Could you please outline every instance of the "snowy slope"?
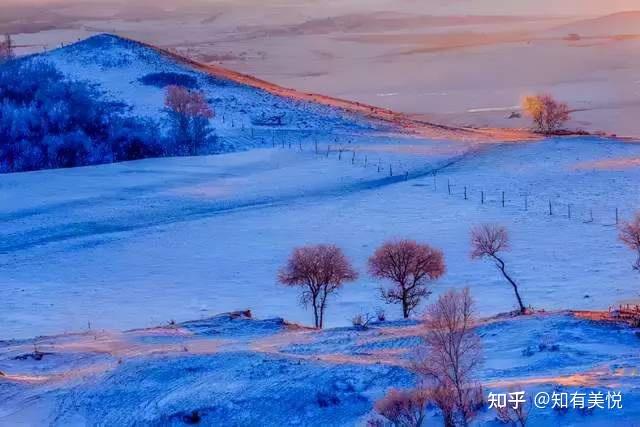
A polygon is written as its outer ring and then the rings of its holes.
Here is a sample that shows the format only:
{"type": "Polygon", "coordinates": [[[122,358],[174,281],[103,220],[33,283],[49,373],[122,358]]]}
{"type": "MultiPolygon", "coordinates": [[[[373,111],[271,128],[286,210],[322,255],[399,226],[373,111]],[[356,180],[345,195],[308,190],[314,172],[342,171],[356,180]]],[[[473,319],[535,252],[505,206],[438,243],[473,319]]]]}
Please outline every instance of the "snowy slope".
{"type": "Polygon", "coordinates": [[[217,113],[211,124],[220,135],[236,138],[249,137],[250,127],[269,128],[273,126],[259,124],[263,118],[282,116],[282,125],[276,128],[301,129],[325,129],[346,130],[384,128],[383,123],[327,106],[274,95],[266,91],[225,78],[203,73],[189,63],[167,53],[131,40],[105,34],[95,36],[80,42],[48,52],[32,56],[29,60],[43,60],[51,62],[69,78],[94,83],[112,99],[123,103],[131,107],[131,114],[159,119],[163,117],[165,84],[144,79],[159,73],[173,73],[195,88],[204,92],[217,113]]]}
{"type": "MultiPolygon", "coordinates": [[[[213,77],[155,49],[112,36],[99,36],[43,55],[72,78],[93,80],[110,98],[130,105],[133,114],[162,118],[163,88],[143,83],[149,73],[180,73],[193,79],[217,107],[216,130],[237,149],[257,149],[215,156],[151,159],[117,164],[0,175],[0,286],[3,295],[0,323],[0,374],[0,425],[184,425],[196,410],[208,425],[286,425],[352,425],[365,422],[374,401],[389,387],[410,386],[415,380],[406,365],[418,340],[414,322],[397,322],[399,307],[385,306],[389,322],[364,331],[348,327],[319,332],[293,326],[278,319],[256,321],[241,315],[209,317],[221,312],[250,309],[260,318],[278,317],[308,325],[310,313],[300,306],[297,291],[277,285],[275,274],[295,246],[316,243],[337,243],[363,274],[328,303],[327,326],[347,326],[354,315],[382,308],[378,282],[366,275],[366,260],[383,240],[399,237],[417,239],[444,250],[448,273],[434,285],[434,298],[445,290],[469,285],[482,317],[513,309],[514,296],[492,264],[469,258],[469,230],[476,224],[496,221],[511,232],[511,251],[505,255],[509,272],[518,280],[525,303],[539,309],[601,309],[638,300],[638,274],[630,268],[635,256],[618,241],[616,222],[631,217],[639,204],[640,145],[605,139],[573,138],[511,144],[483,144],[430,140],[373,131],[387,129],[385,124],[332,106],[285,97],[227,79],[213,77]],[[288,118],[283,126],[257,125],[251,121],[266,111],[288,118]],[[107,332],[190,320],[201,319],[148,330],[107,332]],[[41,360],[32,358],[34,347],[45,353],[41,360]],[[70,331],[84,332],[33,339],[70,331]]],[[[638,418],[637,375],[624,373],[637,367],[637,337],[628,329],[582,321],[563,313],[486,321],[479,330],[488,353],[479,378],[488,390],[501,391],[522,384],[528,391],[601,387],[624,390],[628,411],[560,414],[550,410],[532,415],[531,425],[602,425],[614,417],[620,426],[638,418]]],[[[497,425],[492,412],[479,415],[481,425],[497,425]]]]}
{"type": "MultiPolygon", "coordinates": [[[[6,376],[0,379],[0,425],[49,425],[58,426],[103,425],[156,425],[179,426],[194,424],[193,413],[197,414],[200,425],[323,426],[344,426],[363,425],[372,414],[373,403],[391,387],[400,388],[414,386],[416,379],[407,366],[420,342],[420,328],[413,322],[375,322],[369,329],[345,328],[322,331],[303,329],[277,319],[254,320],[241,313],[231,313],[199,321],[120,333],[91,330],[84,333],[0,344],[0,368],[6,376]],[[34,344],[42,356],[40,360],[32,359],[34,344]]],[[[502,393],[516,389],[528,392],[621,391],[623,395],[623,410],[596,409],[591,411],[531,409],[528,425],[630,425],[639,415],[638,377],[633,372],[638,363],[637,338],[629,328],[579,320],[569,314],[560,313],[516,318],[492,319],[480,324],[478,331],[485,349],[485,362],[478,375],[486,392],[502,393]]],[[[498,426],[492,410],[483,409],[473,425],[498,426]]],[[[440,425],[442,421],[436,411],[430,407],[426,424],[440,425]]]]}
{"type": "MultiPolygon", "coordinates": [[[[511,310],[515,302],[511,291],[492,264],[469,258],[469,230],[478,223],[499,222],[511,231],[512,249],[506,256],[509,271],[519,280],[525,303],[543,309],[599,309],[636,300],[638,277],[631,267],[635,255],[616,240],[615,207],[621,220],[631,216],[638,204],[640,145],[595,139],[561,139],[535,143],[475,147],[452,143],[383,138],[341,144],[356,151],[326,154],[327,142],[323,140],[316,155],[312,138],[298,147],[268,148],[218,156],[149,160],[66,170],[0,176],[0,220],[0,257],[4,303],[0,318],[3,338],[24,337],[80,329],[90,322],[98,327],[125,328],[159,324],[170,319],[185,320],[233,309],[251,309],[260,317],[280,316],[307,324],[310,314],[298,305],[297,291],[276,285],[276,273],[294,247],[308,243],[331,242],[341,245],[360,271],[366,272],[366,259],[385,238],[410,237],[443,249],[448,273],[434,285],[435,295],[450,287],[471,286],[483,316],[511,310]],[[432,171],[438,170],[435,191],[432,171]],[[548,214],[548,201],[552,201],[553,215],[548,214]],[[505,208],[501,204],[501,192],[505,190],[505,208]],[[528,193],[528,210],[524,206],[524,195],[528,193]]],[[[362,274],[360,280],[346,286],[328,308],[328,326],[346,325],[355,314],[383,306],[378,290],[380,283],[362,274]]],[[[399,315],[398,307],[386,307],[391,319],[399,315]]]]}

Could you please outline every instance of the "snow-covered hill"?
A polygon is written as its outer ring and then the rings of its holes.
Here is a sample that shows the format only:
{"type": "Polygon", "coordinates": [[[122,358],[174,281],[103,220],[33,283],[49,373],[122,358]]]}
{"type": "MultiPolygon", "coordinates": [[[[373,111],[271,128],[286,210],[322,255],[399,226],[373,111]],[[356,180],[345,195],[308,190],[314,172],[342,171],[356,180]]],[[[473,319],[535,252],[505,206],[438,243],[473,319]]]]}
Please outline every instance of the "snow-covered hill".
{"type": "Polygon", "coordinates": [[[103,34],[55,50],[29,56],[0,65],[0,95],[4,100],[0,114],[0,172],[15,172],[116,162],[150,157],[231,152],[280,143],[287,140],[297,143],[311,135],[328,142],[381,134],[416,134],[436,140],[474,141],[531,138],[529,133],[501,130],[456,128],[412,120],[405,115],[360,103],[290,89],[213,65],[201,64],[167,50],[116,36],[103,34]],[[208,114],[197,137],[178,129],[167,106],[168,87],[176,85],[193,89],[208,114]]]}
{"type": "Polygon", "coordinates": [[[87,81],[95,84],[113,100],[130,106],[133,115],[160,119],[163,115],[165,89],[170,83],[182,85],[202,91],[217,113],[211,124],[220,135],[241,135],[241,131],[245,130],[244,136],[250,137],[250,128],[267,128],[304,130],[317,129],[341,131],[384,128],[384,123],[342,109],[313,102],[277,95],[256,86],[258,81],[245,76],[247,82],[239,82],[239,75],[219,69],[207,73],[200,65],[164,51],[138,42],[112,35],[102,34],[71,45],[30,57],[32,59],[51,62],[70,79],[87,81]]]}
{"type": "MultiPolygon", "coordinates": [[[[293,139],[298,143],[313,133],[317,139],[333,138],[337,142],[339,137],[406,130],[408,120],[400,114],[370,106],[315,94],[303,93],[222,68],[198,63],[169,51],[124,38],[103,34],[51,51],[25,57],[0,65],[0,141],[0,172],[15,172],[106,163],[143,158],[191,154],[206,154],[237,151],[293,139]],[[170,111],[166,104],[170,86],[186,87],[196,92],[195,96],[207,111],[206,123],[201,123],[200,138],[190,135],[191,131],[177,130],[170,111]]],[[[444,127],[430,126],[437,134],[456,131],[444,127]]],[[[476,132],[460,130],[462,134],[476,132]]]]}

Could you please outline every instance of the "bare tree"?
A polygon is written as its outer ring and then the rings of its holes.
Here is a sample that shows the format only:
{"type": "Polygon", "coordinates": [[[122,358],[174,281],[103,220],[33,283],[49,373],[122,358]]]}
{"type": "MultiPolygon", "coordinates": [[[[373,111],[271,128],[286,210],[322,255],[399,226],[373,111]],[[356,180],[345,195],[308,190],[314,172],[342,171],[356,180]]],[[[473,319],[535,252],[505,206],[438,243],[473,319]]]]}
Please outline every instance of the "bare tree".
{"type": "Polygon", "coordinates": [[[421,389],[401,390],[395,389],[391,389],[384,397],[375,403],[375,410],[395,427],[419,427],[423,424],[426,413],[426,406],[431,397],[428,391],[421,389]]]}
{"type": "Polygon", "coordinates": [[[534,125],[539,132],[546,133],[551,133],[555,131],[568,121],[570,117],[569,107],[566,103],[556,101],[551,95],[545,94],[528,96],[523,99],[522,108],[525,114],[532,118],[534,125]]]}
{"type": "Polygon", "coordinates": [[[623,223],[619,232],[619,239],[632,250],[636,252],[637,257],[633,267],[636,270],[640,271],[640,213],[639,211],[631,221],[623,223]]]}
{"type": "Polygon", "coordinates": [[[215,116],[215,112],[207,102],[203,93],[191,90],[187,88],[173,85],[168,87],[166,92],[165,103],[169,113],[173,127],[174,136],[179,146],[184,147],[189,154],[193,155],[197,154],[198,149],[205,143],[211,132],[209,125],[209,120],[215,116]]]}
{"type": "Polygon", "coordinates": [[[510,249],[508,234],[507,230],[501,226],[488,224],[484,224],[473,229],[471,233],[471,244],[472,250],[471,255],[472,259],[483,258],[489,258],[494,261],[496,266],[505,278],[513,287],[519,306],[520,311],[523,315],[526,311],[516,283],[506,271],[505,263],[500,254],[510,249]]]}
{"type": "Polygon", "coordinates": [[[295,248],[287,263],[279,272],[278,278],[279,282],[287,286],[302,287],[301,301],[305,306],[310,303],[314,312],[314,324],[316,328],[322,328],[328,296],[342,287],[343,283],[356,280],[358,275],[340,248],[333,245],[318,245],[295,248]]]}
{"type": "Polygon", "coordinates": [[[531,406],[531,397],[523,403],[516,405],[508,404],[503,407],[497,407],[495,408],[498,419],[503,423],[518,427],[526,427],[527,419],[528,421],[529,410],[531,406]]]}
{"type": "Polygon", "coordinates": [[[439,297],[437,301],[428,307],[423,323],[423,343],[414,364],[414,370],[422,377],[425,384],[434,384],[438,399],[434,401],[442,409],[446,424],[457,419],[465,426],[475,414],[482,399],[481,388],[473,381],[476,371],[482,361],[482,352],[480,340],[474,329],[473,301],[467,288],[461,291],[451,290],[439,297]]]}
{"type": "Polygon", "coordinates": [[[383,243],[368,260],[370,274],[377,278],[390,280],[394,286],[389,289],[381,288],[382,297],[388,303],[401,303],[404,318],[408,318],[411,313],[418,305],[423,297],[427,296],[432,292],[426,287],[429,281],[435,280],[443,275],[445,271],[444,258],[442,252],[427,245],[418,243],[412,240],[401,240],[383,243]]]}

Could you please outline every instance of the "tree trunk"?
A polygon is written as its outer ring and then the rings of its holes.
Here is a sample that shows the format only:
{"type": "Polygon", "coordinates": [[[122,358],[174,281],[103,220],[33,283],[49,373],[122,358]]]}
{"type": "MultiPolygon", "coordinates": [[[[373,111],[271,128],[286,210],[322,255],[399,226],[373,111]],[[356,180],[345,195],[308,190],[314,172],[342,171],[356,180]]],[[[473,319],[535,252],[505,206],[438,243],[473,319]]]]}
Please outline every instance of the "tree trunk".
{"type": "Polygon", "coordinates": [[[509,276],[505,269],[505,264],[503,260],[496,256],[494,256],[498,264],[498,267],[503,275],[512,286],[518,302],[521,314],[523,314],[527,311],[522,301],[517,285],[513,279],[509,276]]]}
{"type": "Polygon", "coordinates": [[[451,360],[453,368],[453,385],[455,389],[457,396],[457,404],[463,427],[467,427],[468,425],[467,415],[466,411],[467,409],[465,400],[463,396],[463,390],[461,382],[459,375],[458,363],[460,355],[459,356],[458,351],[454,346],[453,354],[455,354],[451,356],[451,360]]]}
{"type": "Polygon", "coordinates": [[[312,298],[312,302],[314,313],[314,326],[315,328],[319,328],[319,323],[320,323],[318,310],[317,299],[317,295],[313,295],[312,298]]]}
{"type": "Polygon", "coordinates": [[[409,312],[408,301],[407,292],[406,288],[404,284],[401,284],[402,294],[402,303],[403,315],[404,319],[408,319],[409,317],[409,312]]]}
{"type": "Polygon", "coordinates": [[[326,304],[326,300],[327,296],[325,292],[320,295],[319,312],[319,323],[317,327],[321,329],[323,328],[324,320],[324,313],[326,304]]]}
{"type": "Polygon", "coordinates": [[[444,427],[455,427],[455,424],[453,418],[453,414],[449,413],[445,414],[444,413],[443,419],[444,417],[444,427]]]}
{"type": "Polygon", "coordinates": [[[405,295],[403,293],[402,303],[403,313],[403,317],[404,319],[408,319],[409,317],[409,313],[407,300],[405,295]]]}
{"type": "Polygon", "coordinates": [[[318,310],[314,303],[314,327],[317,328],[319,327],[319,321],[318,310]]]}
{"type": "MultiPolygon", "coordinates": [[[[511,283],[514,289],[515,294],[519,305],[521,314],[525,314],[526,310],[526,309],[523,303],[517,287],[515,283],[514,282],[510,280],[511,283]]],[[[509,277],[508,276],[505,272],[505,277],[509,277]]]]}

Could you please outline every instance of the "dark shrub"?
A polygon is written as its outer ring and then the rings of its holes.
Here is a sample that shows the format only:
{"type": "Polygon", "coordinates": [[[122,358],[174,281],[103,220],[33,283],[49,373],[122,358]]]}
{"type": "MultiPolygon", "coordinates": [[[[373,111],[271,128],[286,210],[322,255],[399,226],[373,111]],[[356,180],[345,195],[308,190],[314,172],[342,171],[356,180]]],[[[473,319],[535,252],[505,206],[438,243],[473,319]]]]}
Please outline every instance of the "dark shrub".
{"type": "Polygon", "coordinates": [[[161,88],[164,88],[168,86],[179,86],[194,89],[199,86],[196,78],[187,74],[168,72],[159,72],[157,73],[150,73],[139,79],[141,83],[149,86],[153,86],[161,88]]]}
{"type": "Polygon", "coordinates": [[[160,139],[161,139],[158,128],[153,122],[144,120],[135,120],[128,118],[120,121],[118,126],[113,128],[110,137],[113,161],[132,160],[165,155],[160,139]]]}
{"type": "Polygon", "coordinates": [[[91,146],[91,141],[88,136],[80,131],[62,135],[50,139],[50,144],[48,147],[49,167],[56,168],[67,168],[86,164],[91,146]]]}
{"type": "Polygon", "coordinates": [[[337,395],[332,392],[325,392],[321,391],[316,394],[316,401],[319,407],[324,408],[332,406],[336,406],[340,404],[340,400],[337,395]]]}
{"type": "Polygon", "coordinates": [[[202,419],[198,411],[195,410],[190,413],[183,416],[183,420],[186,424],[193,425],[198,424],[200,423],[202,419]]]}

